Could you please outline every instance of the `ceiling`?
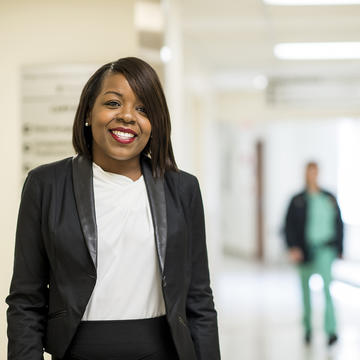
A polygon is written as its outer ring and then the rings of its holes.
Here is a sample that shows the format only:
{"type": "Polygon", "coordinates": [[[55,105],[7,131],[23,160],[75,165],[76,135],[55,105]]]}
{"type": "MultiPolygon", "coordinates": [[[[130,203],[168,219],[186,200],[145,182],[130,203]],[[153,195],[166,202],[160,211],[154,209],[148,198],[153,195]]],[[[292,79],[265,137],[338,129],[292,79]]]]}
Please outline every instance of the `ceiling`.
{"type": "Polygon", "coordinates": [[[245,73],[250,71],[263,73],[267,75],[277,75],[286,74],[301,75],[321,74],[328,76],[350,76],[358,72],[360,68],[360,60],[304,61],[286,61],[276,59],[273,55],[273,46],[280,42],[322,42],[345,41],[360,41],[360,6],[311,6],[296,7],[272,6],[266,5],[260,0],[182,0],[182,14],[183,40],[185,64],[187,73],[195,73],[200,68],[205,68],[214,74],[220,75],[245,73]]]}

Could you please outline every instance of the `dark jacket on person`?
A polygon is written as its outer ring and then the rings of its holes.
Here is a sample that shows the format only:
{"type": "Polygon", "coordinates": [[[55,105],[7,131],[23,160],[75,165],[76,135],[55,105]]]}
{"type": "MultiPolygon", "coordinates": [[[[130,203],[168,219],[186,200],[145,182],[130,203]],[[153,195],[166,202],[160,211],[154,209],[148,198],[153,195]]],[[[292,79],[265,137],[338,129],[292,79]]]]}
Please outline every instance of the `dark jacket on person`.
{"type": "MultiPolygon", "coordinates": [[[[287,247],[299,247],[303,252],[304,258],[303,262],[307,262],[311,260],[311,256],[309,251],[309,247],[307,242],[305,233],[307,217],[307,192],[303,191],[292,198],[286,214],[285,227],[285,235],[287,247]]],[[[340,210],[338,204],[334,195],[322,189],[320,191],[324,194],[329,197],[336,211],[335,224],[335,234],[334,238],[325,243],[325,246],[331,246],[335,248],[338,255],[342,255],[343,251],[343,223],[340,210]]]]}
{"type": "MultiPolygon", "coordinates": [[[[83,156],[79,155],[41,166],[29,172],[23,188],[17,224],[14,269],[9,296],[5,299],[9,307],[7,312],[8,326],[8,360],[43,360],[43,350],[53,355],[53,359],[59,359],[63,357],[75,334],[96,282],[97,246],[97,232],[94,202],[92,168],[92,161],[83,156]]],[[[162,288],[170,330],[180,360],[220,360],[217,320],[209,278],[203,207],[198,181],[195,177],[184,172],[167,171],[164,177],[156,179],[152,176],[151,161],[144,157],[140,160],[148,195],[153,221],[158,260],[162,276],[162,288]]]]}

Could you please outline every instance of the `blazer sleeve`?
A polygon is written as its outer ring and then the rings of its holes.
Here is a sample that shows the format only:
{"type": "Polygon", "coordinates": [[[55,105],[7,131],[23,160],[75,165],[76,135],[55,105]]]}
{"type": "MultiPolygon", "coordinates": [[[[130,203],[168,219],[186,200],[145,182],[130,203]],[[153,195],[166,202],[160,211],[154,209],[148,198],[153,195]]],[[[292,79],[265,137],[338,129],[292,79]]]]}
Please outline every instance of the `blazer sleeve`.
{"type": "Polygon", "coordinates": [[[343,246],[344,230],[344,226],[343,222],[340,208],[337,201],[335,197],[334,196],[334,200],[336,209],[336,244],[337,252],[339,256],[342,256],[343,252],[343,246]]]}
{"type": "Polygon", "coordinates": [[[6,299],[8,306],[7,315],[8,327],[7,331],[8,337],[8,360],[43,360],[43,341],[46,323],[48,296],[48,264],[41,233],[41,194],[39,185],[34,177],[30,172],[24,183],[19,210],[17,223],[13,274],[10,287],[10,292],[6,299]]]}
{"type": "Polygon", "coordinates": [[[201,195],[199,185],[197,179],[193,177],[194,181],[192,188],[192,196],[189,210],[190,208],[191,258],[191,279],[186,302],[186,315],[198,360],[219,360],[220,356],[217,321],[217,313],[214,307],[213,297],[210,283],[205,235],[205,230],[204,213],[201,195]]]}
{"type": "Polygon", "coordinates": [[[284,231],[285,235],[285,239],[287,247],[289,248],[297,246],[296,233],[296,216],[295,212],[294,197],[290,202],[289,206],[288,207],[285,219],[285,227],[284,231]]]}

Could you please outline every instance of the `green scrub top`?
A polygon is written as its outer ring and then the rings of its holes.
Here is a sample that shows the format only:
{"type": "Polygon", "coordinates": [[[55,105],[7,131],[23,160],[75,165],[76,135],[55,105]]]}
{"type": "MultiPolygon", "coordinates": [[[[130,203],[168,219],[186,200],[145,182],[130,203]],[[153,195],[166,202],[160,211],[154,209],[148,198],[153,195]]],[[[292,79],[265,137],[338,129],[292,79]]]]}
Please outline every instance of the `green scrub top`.
{"type": "Polygon", "coordinates": [[[306,231],[306,238],[310,246],[315,247],[320,246],[334,238],[336,230],[335,226],[336,210],[333,202],[329,196],[321,192],[314,193],[307,193],[307,215],[305,233],[306,231]]]}

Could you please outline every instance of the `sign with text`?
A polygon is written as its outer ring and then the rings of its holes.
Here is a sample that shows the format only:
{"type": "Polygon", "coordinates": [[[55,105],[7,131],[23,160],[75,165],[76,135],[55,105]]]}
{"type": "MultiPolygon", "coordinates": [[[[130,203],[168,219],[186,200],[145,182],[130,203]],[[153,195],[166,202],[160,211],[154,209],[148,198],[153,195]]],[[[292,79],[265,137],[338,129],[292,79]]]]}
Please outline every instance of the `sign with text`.
{"type": "Polygon", "coordinates": [[[72,146],[72,128],[75,114],[83,86],[96,69],[96,65],[44,65],[24,66],[22,73],[22,169],[24,177],[29,170],[37,166],[74,155],[74,150],[72,146]]]}

